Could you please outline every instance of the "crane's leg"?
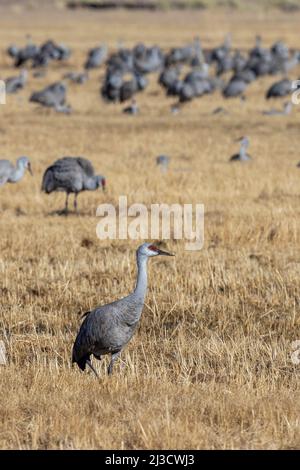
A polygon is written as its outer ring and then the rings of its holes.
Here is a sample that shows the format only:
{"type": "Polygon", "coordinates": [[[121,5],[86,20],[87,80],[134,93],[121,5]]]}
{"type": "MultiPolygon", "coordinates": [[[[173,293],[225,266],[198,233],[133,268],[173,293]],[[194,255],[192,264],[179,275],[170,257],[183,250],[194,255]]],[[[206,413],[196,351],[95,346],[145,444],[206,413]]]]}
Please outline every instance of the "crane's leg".
{"type": "Polygon", "coordinates": [[[68,203],[69,193],[66,193],[66,195],[65,208],[61,211],[58,213],[61,215],[67,215],[68,213],[68,203]]]}
{"type": "Polygon", "coordinates": [[[113,371],[114,362],[115,362],[119,355],[120,355],[121,351],[117,351],[119,352],[114,353],[111,355],[111,359],[108,369],[108,375],[111,375],[113,371]]]}
{"type": "Polygon", "coordinates": [[[65,210],[66,215],[68,212],[68,203],[69,193],[67,193],[66,195],[65,210]]]}
{"type": "Polygon", "coordinates": [[[97,378],[100,378],[97,372],[93,366],[90,360],[87,360],[86,363],[91,369],[93,371],[97,378]]]}
{"type": "Polygon", "coordinates": [[[77,200],[78,193],[75,193],[74,200],[74,209],[76,213],[78,213],[78,209],[77,200]]]}

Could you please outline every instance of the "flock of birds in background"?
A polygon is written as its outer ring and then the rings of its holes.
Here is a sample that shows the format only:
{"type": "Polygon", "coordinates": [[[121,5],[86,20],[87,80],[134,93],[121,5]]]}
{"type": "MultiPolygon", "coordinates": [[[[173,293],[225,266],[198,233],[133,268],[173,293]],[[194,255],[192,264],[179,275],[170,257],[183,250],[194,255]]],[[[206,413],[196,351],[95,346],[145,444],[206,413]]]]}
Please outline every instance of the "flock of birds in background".
{"type": "MultiPolygon", "coordinates": [[[[257,36],[255,45],[247,54],[232,48],[231,34],[228,34],[221,45],[212,49],[203,49],[200,39],[196,38],[192,44],[165,52],[158,46],[148,47],[141,43],[128,50],[119,44],[118,51],[109,55],[107,47],[103,45],[91,49],[83,66],[83,72],[69,72],[62,77],[62,81],[54,83],[31,95],[30,101],[43,106],[54,108],[56,111],[69,113],[73,110],[67,103],[67,80],[83,85],[89,78],[89,72],[102,66],[106,66],[105,75],[99,92],[106,101],[121,102],[133,99],[136,94],[146,89],[149,83],[147,75],[158,72],[158,82],[165,89],[168,96],[178,97],[178,106],[195,98],[220,90],[224,98],[238,97],[245,99],[248,86],[262,76],[283,74],[283,78],[274,83],[266,92],[266,98],[282,97],[290,95],[293,90],[293,81],[287,76],[300,62],[300,51],[291,51],[284,42],[278,41],[269,48],[263,48],[261,37],[257,36]],[[227,73],[232,73],[228,82],[222,78],[227,73]]],[[[50,40],[40,46],[34,45],[29,37],[27,46],[20,48],[12,44],[7,50],[8,55],[14,60],[14,66],[21,69],[20,75],[6,79],[6,89],[8,93],[15,93],[26,85],[29,73],[23,67],[28,66],[35,70],[32,77],[40,77],[46,74],[47,67],[53,61],[67,62],[71,55],[71,50],[67,47],[50,40]]],[[[139,112],[138,104],[134,100],[131,107],[125,108],[125,112],[135,114],[139,112]]],[[[178,108],[174,104],[170,111],[177,112],[178,108]]]]}
{"type": "MultiPolygon", "coordinates": [[[[66,114],[72,114],[72,108],[67,101],[67,80],[82,85],[89,79],[90,70],[105,66],[106,70],[100,93],[103,99],[110,102],[130,102],[123,110],[124,114],[139,115],[139,110],[136,95],[147,88],[149,81],[147,76],[152,73],[158,73],[158,81],[168,96],[176,97],[177,101],[171,107],[171,113],[177,114],[185,103],[201,96],[213,93],[219,90],[224,98],[238,98],[245,101],[247,89],[251,83],[266,75],[283,75],[266,91],[266,99],[287,97],[294,91],[293,82],[287,75],[300,63],[300,51],[291,51],[282,41],[278,41],[269,48],[263,48],[261,38],[257,36],[255,46],[246,53],[232,49],[231,36],[227,35],[222,45],[210,50],[204,50],[198,38],[190,45],[173,49],[165,53],[159,46],[147,47],[141,43],[129,50],[120,45],[118,51],[109,55],[107,47],[103,45],[90,50],[82,71],[66,73],[59,82],[53,83],[42,90],[32,93],[30,101],[66,114]],[[227,72],[232,74],[228,82],[223,77],[227,72]]],[[[107,373],[112,374],[114,363],[135,332],[143,309],[147,286],[147,258],[159,255],[174,256],[150,243],[145,243],[137,249],[137,265],[138,269],[136,286],[133,292],[128,296],[84,314],[84,318],[73,347],[72,360],[84,371],[87,364],[98,377],[98,373],[91,362],[91,355],[100,360],[103,355],[110,354],[111,358],[107,373]]],[[[62,191],[66,193],[66,202],[62,213],[67,214],[69,195],[74,193],[74,208],[77,212],[77,197],[80,192],[87,190],[106,189],[106,178],[102,175],[96,175],[91,162],[84,157],[63,157],[54,162],[44,173],[42,181],[42,190],[48,194],[54,191],[62,191]]],[[[71,55],[71,50],[67,47],[50,40],[40,46],[34,45],[29,38],[28,44],[22,48],[13,45],[8,48],[7,52],[14,61],[14,66],[21,69],[19,75],[5,80],[7,93],[15,93],[26,86],[29,74],[25,66],[33,69],[32,77],[43,77],[46,73],[47,68],[52,61],[67,61],[71,55]]],[[[17,161],[15,167],[9,160],[0,160],[0,186],[8,182],[15,183],[19,181],[27,170],[32,174],[29,158],[22,155],[17,161]]],[[[249,137],[240,137],[240,151],[230,158],[230,162],[251,160],[251,156],[246,152],[249,146],[249,137]]],[[[262,113],[269,116],[290,114],[292,110],[292,101],[285,102],[282,110],[272,109],[262,113]]],[[[169,169],[170,156],[160,154],[156,159],[156,163],[164,173],[169,169]]],[[[227,112],[224,108],[218,107],[213,113],[227,112]]]]}
{"type": "MultiPolygon", "coordinates": [[[[261,37],[257,35],[254,47],[246,53],[232,48],[231,34],[227,34],[222,45],[212,49],[203,49],[199,38],[195,38],[192,44],[165,52],[158,46],[148,47],[141,43],[128,50],[119,43],[117,52],[109,54],[107,47],[103,45],[90,49],[81,72],[69,72],[63,75],[62,80],[51,84],[41,90],[33,92],[29,101],[68,115],[73,111],[67,100],[67,81],[82,85],[87,81],[91,70],[106,67],[100,94],[105,101],[114,102],[130,102],[123,110],[124,114],[138,115],[140,110],[135,96],[147,88],[149,81],[149,74],[157,73],[159,83],[169,96],[177,97],[177,101],[170,106],[171,113],[177,114],[185,103],[206,94],[210,94],[219,90],[226,99],[239,97],[243,102],[246,98],[246,92],[251,83],[266,75],[283,75],[266,92],[266,99],[288,97],[295,90],[292,79],[288,78],[288,74],[300,63],[300,51],[291,51],[284,42],[278,41],[269,48],[263,47],[261,37]],[[229,72],[232,76],[226,81],[223,76],[229,72]]],[[[56,161],[43,175],[42,190],[49,194],[53,191],[66,191],[66,204],[62,213],[68,213],[68,198],[70,193],[74,193],[74,207],[77,211],[77,197],[80,192],[86,190],[105,189],[106,181],[103,176],[95,174],[92,164],[83,157],[65,157],[56,161]]],[[[46,76],[47,68],[53,61],[66,63],[72,54],[71,49],[50,39],[38,47],[29,36],[25,47],[9,46],[6,53],[13,59],[15,68],[21,68],[19,75],[5,79],[7,93],[15,93],[26,86],[29,75],[28,68],[33,69],[32,78],[46,76]]],[[[32,172],[28,157],[19,157],[15,167],[7,160],[0,160],[0,186],[8,182],[14,183],[20,180],[27,169],[32,172]]],[[[239,152],[230,158],[231,162],[252,160],[247,153],[249,138],[241,137],[239,152]]],[[[264,116],[289,115],[293,106],[292,101],[285,102],[282,109],[272,109],[263,111],[264,116]]],[[[162,172],[167,172],[170,162],[170,156],[160,154],[156,159],[156,163],[162,172]]],[[[214,109],[213,114],[228,113],[222,106],[214,109]]]]}

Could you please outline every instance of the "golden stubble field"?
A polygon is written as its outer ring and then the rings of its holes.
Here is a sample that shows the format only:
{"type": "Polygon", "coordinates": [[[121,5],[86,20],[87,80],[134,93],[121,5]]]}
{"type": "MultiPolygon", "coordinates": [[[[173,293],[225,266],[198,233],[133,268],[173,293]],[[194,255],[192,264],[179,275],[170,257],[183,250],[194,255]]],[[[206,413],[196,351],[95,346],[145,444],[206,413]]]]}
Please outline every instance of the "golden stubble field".
{"type": "Polygon", "coordinates": [[[37,43],[51,37],[72,47],[73,53],[68,65],[63,67],[52,64],[45,78],[31,78],[27,87],[0,107],[1,157],[13,159],[25,154],[31,157],[34,178],[27,174],[19,184],[1,187],[0,206],[0,284],[1,296],[0,335],[7,348],[8,364],[0,367],[0,448],[37,449],[82,449],[86,448],[151,449],[296,448],[300,446],[300,423],[299,366],[291,364],[291,342],[300,338],[299,302],[300,251],[299,247],[300,209],[300,172],[295,166],[299,159],[300,108],[295,108],[289,117],[268,118],[260,113],[271,105],[264,102],[264,92],[275,78],[264,78],[249,87],[247,102],[233,101],[225,103],[230,114],[211,116],[212,109],[224,104],[219,94],[193,101],[176,117],[168,109],[174,100],[166,98],[153,77],[146,92],[137,97],[142,113],[134,119],[121,114],[122,105],[104,105],[98,94],[103,69],[92,71],[90,80],[84,86],[70,85],[68,95],[75,114],[67,116],[40,109],[27,101],[30,93],[60,78],[68,70],[79,70],[88,48],[105,41],[112,50],[121,38],[128,47],[141,40],[166,47],[185,44],[199,33],[206,47],[219,44],[227,31],[232,31],[234,43],[246,48],[252,47],[256,33],[261,33],[267,46],[280,37],[292,47],[299,47],[299,15],[227,12],[109,13],[68,12],[54,9],[40,12],[18,9],[2,11],[0,29],[0,65],[1,79],[14,74],[4,50],[11,41],[22,45],[28,32],[37,43]],[[70,365],[71,347],[80,324],[79,313],[127,294],[135,283],[135,251],[139,241],[99,241],[96,235],[96,207],[103,202],[117,203],[120,194],[128,196],[128,202],[205,203],[205,244],[202,252],[184,252],[184,242],[170,241],[166,245],[177,254],[174,259],[152,259],[149,264],[149,289],[140,327],[119,361],[111,378],[106,377],[107,360],[97,364],[101,377],[100,381],[70,365]],[[98,171],[107,177],[108,191],[85,193],[79,197],[80,216],[58,217],[50,213],[64,205],[63,194],[44,195],[40,191],[42,173],[48,164],[63,155],[82,155],[90,159],[98,171]],[[237,150],[233,140],[244,134],[250,136],[253,161],[250,165],[228,165],[228,157],[237,150]],[[154,159],[160,152],[172,156],[170,173],[163,175],[156,169],[154,159]]]}

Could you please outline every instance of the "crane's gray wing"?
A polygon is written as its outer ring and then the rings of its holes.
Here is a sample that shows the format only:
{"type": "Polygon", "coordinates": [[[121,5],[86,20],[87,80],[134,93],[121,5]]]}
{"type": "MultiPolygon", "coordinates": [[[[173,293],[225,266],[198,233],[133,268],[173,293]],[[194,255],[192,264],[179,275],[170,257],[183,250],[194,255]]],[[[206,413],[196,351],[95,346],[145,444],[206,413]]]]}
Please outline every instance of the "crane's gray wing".
{"type": "Polygon", "coordinates": [[[91,177],[95,175],[93,166],[90,161],[82,157],[76,157],[76,160],[81,169],[85,172],[86,175],[91,177]]]}
{"type": "Polygon", "coordinates": [[[88,357],[94,352],[96,344],[101,336],[101,326],[102,322],[100,317],[105,311],[101,312],[101,307],[91,312],[87,312],[87,314],[80,328],[74,343],[72,355],[72,362],[76,362],[78,363],[83,359],[88,357]],[[98,311],[97,315],[94,314],[98,311]]]}
{"type": "Polygon", "coordinates": [[[61,190],[69,192],[78,192],[82,190],[83,186],[83,177],[81,172],[76,165],[72,164],[67,161],[63,162],[62,159],[56,162],[50,167],[45,171],[42,184],[42,188],[45,192],[49,193],[56,190],[61,190]]]}
{"type": "Polygon", "coordinates": [[[97,308],[87,315],[81,326],[73,347],[73,362],[78,362],[92,354],[99,356],[120,351],[128,342],[131,338],[135,330],[138,321],[128,321],[132,309],[135,309],[131,302],[128,302],[128,297],[97,308]]]}
{"type": "Polygon", "coordinates": [[[76,169],[82,171],[88,176],[94,176],[94,170],[93,166],[90,161],[86,159],[83,157],[77,157],[65,156],[55,162],[54,165],[55,166],[66,169],[67,168],[78,168],[76,169]]]}

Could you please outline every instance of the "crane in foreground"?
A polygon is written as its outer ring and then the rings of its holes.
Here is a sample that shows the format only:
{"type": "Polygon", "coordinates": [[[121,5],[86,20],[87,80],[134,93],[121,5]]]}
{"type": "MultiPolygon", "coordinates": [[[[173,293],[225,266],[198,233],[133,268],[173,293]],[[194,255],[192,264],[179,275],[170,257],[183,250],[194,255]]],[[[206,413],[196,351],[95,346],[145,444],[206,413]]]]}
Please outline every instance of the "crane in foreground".
{"type": "Polygon", "coordinates": [[[108,369],[108,375],[112,374],[114,363],[123,349],[133,336],[141,316],[144,304],[147,288],[147,262],[149,257],[161,255],[170,256],[175,256],[172,254],[162,250],[150,243],[144,243],[138,249],[136,253],[138,272],[136,286],[133,292],[129,295],[121,299],[103,306],[98,307],[91,311],[84,314],[85,318],[81,326],[73,347],[72,358],[72,363],[76,363],[83,372],[87,365],[91,368],[97,377],[99,377],[97,372],[91,362],[90,356],[93,354],[96,359],[101,360],[101,356],[111,354],[111,360],[108,369]]]}
{"type": "Polygon", "coordinates": [[[16,167],[8,160],[0,160],[0,186],[4,185],[6,182],[13,183],[20,181],[23,177],[26,170],[27,169],[31,175],[33,175],[30,162],[28,157],[23,156],[18,159],[16,163],[16,167]]]}
{"type": "Polygon", "coordinates": [[[47,168],[43,176],[42,186],[42,190],[48,194],[54,191],[64,191],[66,195],[65,209],[60,213],[67,215],[68,213],[68,199],[70,193],[74,193],[74,208],[77,213],[77,197],[80,192],[87,190],[92,191],[101,188],[105,191],[106,181],[102,175],[95,175],[94,169],[90,161],[82,157],[64,157],[54,162],[51,166],[47,168]]]}

